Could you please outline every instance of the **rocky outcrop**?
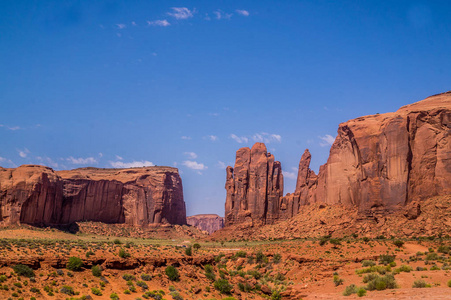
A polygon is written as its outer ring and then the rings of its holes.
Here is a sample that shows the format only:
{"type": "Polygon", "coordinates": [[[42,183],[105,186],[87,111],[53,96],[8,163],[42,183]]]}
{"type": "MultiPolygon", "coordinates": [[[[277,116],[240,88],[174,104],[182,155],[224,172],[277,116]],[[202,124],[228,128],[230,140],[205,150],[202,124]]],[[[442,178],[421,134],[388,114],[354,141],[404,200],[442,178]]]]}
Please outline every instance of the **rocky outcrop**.
{"type": "Polygon", "coordinates": [[[279,201],[283,193],[283,177],[280,162],[274,160],[274,156],[268,153],[264,143],[256,143],[251,149],[247,148],[242,148],[237,151],[236,156],[235,168],[227,167],[227,177],[226,186],[227,195],[225,207],[225,226],[238,223],[246,223],[252,226],[255,225],[270,224],[278,220],[279,216],[279,201]]]}
{"type": "Polygon", "coordinates": [[[187,221],[188,225],[194,226],[203,231],[205,231],[209,233],[210,234],[224,227],[224,218],[219,216],[215,214],[200,214],[196,215],[187,217],[187,221]]]}
{"type": "Polygon", "coordinates": [[[8,169],[0,168],[0,222],[4,225],[24,223],[35,225],[62,225],[80,221],[95,221],[107,223],[122,223],[139,226],[164,223],[186,225],[186,213],[181,179],[176,168],[164,167],[149,167],[125,169],[108,169],[84,168],[67,171],[55,171],[48,167],[33,165],[25,165],[14,169],[8,169]]]}
{"type": "Polygon", "coordinates": [[[393,113],[371,115],[348,121],[339,125],[338,134],[331,148],[327,163],[321,166],[317,175],[309,168],[312,154],[306,149],[300,161],[295,192],[282,197],[283,183],[280,162],[274,162],[273,156],[267,153],[263,144],[256,144],[252,149],[242,148],[238,150],[234,169],[228,166],[226,186],[227,191],[225,225],[241,224],[260,225],[291,218],[299,213],[307,204],[333,205],[338,204],[344,207],[356,209],[360,216],[373,217],[380,220],[385,214],[395,211],[404,211],[411,220],[418,217],[422,201],[431,197],[451,194],[451,92],[447,92],[401,108],[393,113]]]}
{"type": "MultiPolygon", "coordinates": [[[[318,176],[313,173],[299,170],[298,183],[295,193],[299,198],[299,205],[311,203],[341,204],[347,207],[356,207],[360,213],[371,215],[379,212],[399,210],[414,201],[420,201],[434,196],[451,194],[451,92],[426,98],[428,99],[403,107],[396,112],[362,117],[340,124],[337,137],[331,148],[327,163],[321,167],[318,176]]],[[[308,169],[308,160],[304,159],[303,169],[308,169]]]]}

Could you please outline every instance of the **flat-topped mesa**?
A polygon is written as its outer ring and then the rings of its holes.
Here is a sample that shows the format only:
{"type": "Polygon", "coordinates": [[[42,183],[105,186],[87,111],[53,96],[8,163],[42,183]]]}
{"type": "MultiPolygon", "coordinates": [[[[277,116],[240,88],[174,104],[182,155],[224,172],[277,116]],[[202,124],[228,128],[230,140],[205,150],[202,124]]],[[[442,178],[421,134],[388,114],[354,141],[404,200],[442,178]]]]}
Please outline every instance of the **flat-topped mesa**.
{"type": "Polygon", "coordinates": [[[280,162],[274,160],[274,156],[267,152],[265,145],[262,143],[255,143],[251,150],[247,147],[239,149],[236,154],[236,160],[234,168],[227,166],[227,179],[225,187],[227,191],[227,195],[225,207],[225,226],[242,223],[252,226],[256,225],[271,224],[278,220],[279,216],[279,202],[280,198],[283,194],[283,177],[280,162]]]}
{"type": "Polygon", "coordinates": [[[187,221],[188,225],[194,226],[203,231],[205,231],[209,233],[210,234],[214,232],[223,228],[224,226],[224,218],[219,216],[220,215],[212,214],[200,214],[196,215],[187,217],[187,221]]]}
{"type": "Polygon", "coordinates": [[[6,225],[23,223],[35,225],[64,225],[79,221],[95,221],[107,223],[121,223],[140,226],[164,223],[186,225],[186,213],[181,179],[176,168],[166,167],[151,167],[120,169],[83,168],[67,171],[55,171],[48,167],[32,165],[24,165],[14,169],[6,169],[0,168],[0,223],[6,225]]]}
{"type": "Polygon", "coordinates": [[[313,172],[305,176],[310,160],[304,159],[306,166],[300,167],[295,195],[300,205],[313,202],[357,207],[360,212],[370,215],[377,211],[391,211],[400,209],[412,202],[436,196],[451,194],[451,91],[427,98],[416,103],[402,107],[396,112],[362,117],[340,124],[337,136],[331,148],[327,163],[321,167],[317,177],[313,172]]]}

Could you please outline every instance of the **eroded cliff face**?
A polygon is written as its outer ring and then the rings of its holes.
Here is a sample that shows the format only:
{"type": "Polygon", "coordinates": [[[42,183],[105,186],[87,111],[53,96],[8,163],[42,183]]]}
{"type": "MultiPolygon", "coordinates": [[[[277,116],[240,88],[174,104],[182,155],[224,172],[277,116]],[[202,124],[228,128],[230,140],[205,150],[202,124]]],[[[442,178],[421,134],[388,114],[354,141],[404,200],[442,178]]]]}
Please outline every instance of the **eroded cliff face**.
{"type": "MultiPolygon", "coordinates": [[[[254,151],[253,157],[248,148],[238,150],[235,168],[227,167],[226,225],[245,223],[247,217],[261,221],[253,224],[270,224],[277,220],[288,219],[298,214],[304,205],[317,203],[330,205],[339,204],[357,209],[361,216],[379,216],[408,207],[419,207],[421,201],[432,197],[451,194],[451,92],[447,92],[401,108],[393,113],[380,114],[367,116],[348,121],[339,125],[338,134],[331,148],[327,163],[321,166],[317,176],[310,168],[311,155],[307,149],[300,160],[295,193],[282,196],[282,176],[275,193],[264,182],[275,182],[268,176],[275,171],[269,169],[271,159],[264,160],[266,150],[263,145],[256,146],[262,151],[254,151]]],[[[276,172],[281,174],[280,163],[276,172]]]]}
{"type": "Polygon", "coordinates": [[[252,226],[257,225],[270,224],[278,220],[279,200],[283,193],[283,177],[280,162],[274,160],[274,156],[267,152],[266,146],[262,143],[255,143],[252,149],[246,148],[242,148],[237,151],[236,156],[235,168],[227,167],[227,178],[226,185],[227,195],[225,207],[225,226],[238,223],[246,223],[252,226]]]}
{"type": "MultiPolygon", "coordinates": [[[[337,137],[331,148],[328,162],[321,167],[317,177],[312,171],[307,177],[308,185],[298,185],[294,194],[299,195],[301,204],[315,202],[357,207],[360,212],[369,215],[378,211],[392,211],[402,208],[411,202],[419,202],[430,197],[451,194],[451,92],[426,98],[428,99],[403,107],[396,112],[362,117],[340,124],[337,137]]],[[[303,180],[304,174],[297,181],[303,180]]],[[[309,162],[305,161],[307,168],[309,162]]]]}
{"type": "Polygon", "coordinates": [[[107,223],[122,223],[141,226],[149,224],[167,223],[172,224],[186,224],[186,213],[181,179],[176,168],[166,167],[149,167],[125,169],[107,169],[85,168],[68,171],[55,171],[48,167],[31,165],[25,165],[14,169],[6,169],[0,168],[0,220],[3,225],[24,223],[36,225],[59,225],[68,224],[79,221],[97,221],[107,223]]]}
{"type": "Polygon", "coordinates": [[[198,214],[200,215],[196,215],[187,217],[187,221],[188,225],[194,226],[203,231],[205,231],[209,233],[210,234],[224,227],[224,218],[219,216],[215,214],[198,214]]]}

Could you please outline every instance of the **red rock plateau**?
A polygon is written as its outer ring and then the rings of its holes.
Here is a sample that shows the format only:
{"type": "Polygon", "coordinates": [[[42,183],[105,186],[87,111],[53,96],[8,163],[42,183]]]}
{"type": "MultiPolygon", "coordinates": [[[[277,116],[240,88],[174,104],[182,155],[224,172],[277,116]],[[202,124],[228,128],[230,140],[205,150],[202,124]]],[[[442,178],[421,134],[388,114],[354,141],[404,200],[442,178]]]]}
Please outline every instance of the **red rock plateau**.
{"type": "Polygon", "coordinates": [[[379,216],[409,208],[407,215],[410,219],[418,218],[423,200],[436,196],[451,195],[451,91],[427,98],[416,103],[402,107],[396,112],[366,116],[351,120],[339,125],[338,134],[331,148],[327,163],[321,166],[317,176],[309,167],[311,156],[307,149],[300,160],[295,193],[283,196],[283,180],[280,163],[274,160],[273,155],[267,153],[264,144],[257,143],[251,148],[242,148],[237,151],[235,168],[227,167],[225,218],[227,227],[234,224],[249,225],[272,224],[276,221],[292,218],[310,204],[337,205],[357,211],[359,216],[379,216]]]}
{"type": "Polygon", "coordinates": [[[203,231],[205,231],[209,233],[210,234],[224,227],[224,218],[219,216],[215,214],[200,214],[196,215],[187,217],[187,221],[188,225],[194,226],[203,231]]]}
{"type": "Polygon", "coordinates": [[[84,168],[67,171],[55,171],[49,167],[34,165],[24,165],[14,169],[8,169],[0,168],[0,225],[14,225],[22,223],[34,225],[64,225],[82,221],[94,221],[106,223],[121,223],[138,226],[166,223],[182,225],[186,223],[186,213],[181,179],[176,168],[166,167],[150,167],[123,169],[110,169],[84,168]]]}

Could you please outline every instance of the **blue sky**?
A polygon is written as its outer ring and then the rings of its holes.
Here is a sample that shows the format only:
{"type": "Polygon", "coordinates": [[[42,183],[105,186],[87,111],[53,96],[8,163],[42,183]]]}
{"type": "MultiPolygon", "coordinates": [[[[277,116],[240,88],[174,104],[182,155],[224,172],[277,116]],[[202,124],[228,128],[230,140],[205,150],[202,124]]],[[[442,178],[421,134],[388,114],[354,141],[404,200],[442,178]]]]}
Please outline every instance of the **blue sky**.
{"type": "Polygon", "coordinates": [[[233,165],[237,149],[261,140],[282,164],[285,177],[285,193],[294,191],[298,162],[305,148],[312,152],[312,167],[315,171],[325,162],[339,123],[359,116],[398,110],[401,106],[451,89],[451,2],[447,1],[0,1],[0,166],[11,167],[32,163],[48,165],[58,170],[87,166],[102,167],[123,167],[155,164],[179,167],[182,177],[188,215],[203,213],[224,214],[225,190],[225,165],[233,165]]]}

